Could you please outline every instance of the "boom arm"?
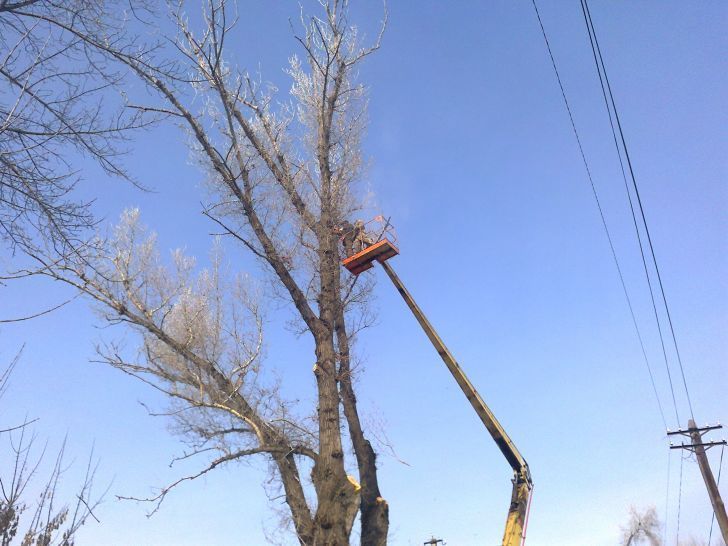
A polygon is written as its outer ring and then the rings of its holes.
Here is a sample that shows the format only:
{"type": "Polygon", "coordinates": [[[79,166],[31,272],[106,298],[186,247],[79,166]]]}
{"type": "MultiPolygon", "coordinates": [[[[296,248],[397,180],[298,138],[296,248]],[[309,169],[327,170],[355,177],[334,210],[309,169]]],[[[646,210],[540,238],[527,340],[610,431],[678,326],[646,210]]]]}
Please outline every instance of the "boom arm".
{"type": "Polygon", "coordinates": [[[524,541],[528,507],[531,491],[533,486],[528,465],[510,438],[470,381],[426,317],[389,264],[385,261],[380,261],[383,268],[403,298],[481,420],[514,471],[512,496],[502,546],[520,546],[524,541]]]}

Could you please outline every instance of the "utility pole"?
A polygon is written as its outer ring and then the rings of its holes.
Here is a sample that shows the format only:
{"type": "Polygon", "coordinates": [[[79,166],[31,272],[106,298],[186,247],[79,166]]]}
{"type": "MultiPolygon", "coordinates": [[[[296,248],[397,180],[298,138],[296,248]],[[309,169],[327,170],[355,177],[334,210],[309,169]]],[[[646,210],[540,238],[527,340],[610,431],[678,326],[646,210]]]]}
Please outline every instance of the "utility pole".
{"type": "Polygon", "coordinates": [[[444,540],[440,539],[436,539],[435,540],[434,535],[430,540],[424,543],[423,542],[424,546],[438,546],[436,545],[441,544],[445,545],[445,544],[444,540]]]}
{"type": "Polygon", "coordinates": [[[678,445],[670,445],[670,449],[685,449],[695,453],[710,499],[716,519],[718,523],[724,541],[728,544],[728,518],[725,507],[706,455],[706,449],[719,445],[726,446],[726,440],[705,442],[702,436],[710,431],[720,429],[722,425],[715,425],[698,428],[692,418],[688,422],[688,428],[674,431],[668,431],[667,435],[680,435],[688,437],[692,442],[678,445]]]}

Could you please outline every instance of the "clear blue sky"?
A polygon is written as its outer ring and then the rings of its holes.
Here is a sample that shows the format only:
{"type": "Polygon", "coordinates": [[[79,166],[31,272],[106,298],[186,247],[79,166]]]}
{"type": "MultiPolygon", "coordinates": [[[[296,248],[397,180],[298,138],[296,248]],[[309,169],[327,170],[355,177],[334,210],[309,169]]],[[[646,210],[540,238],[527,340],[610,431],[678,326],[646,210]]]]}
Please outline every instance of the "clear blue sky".
{"type": "MultiPolygon", "coordinates": [[[[364,147],[372,163],[365,180],[376,194],[376,208],[393,217],[402,253],[392,263],[530,463],[535,483],[528,544],[539,546],[615,545],[629,506],[655,505],[664,519],[668,456],[667,441],[621,289],[530,1],[452,2],[390,2],[390,22],[382,50],[367,63],[360,76],[371,87],[370,128],[364,147]]],[[[633,159],[666,288],[698,421],[727,421],[728,227],[726,67],[728,8],[724,2],[593,2],[592,11],[633,159]]],[[[26,352],[3,406],[2,422],[38,416],[37,433],[55,447],[67,431],[77,463],[67,474],[70,485],[93,441],[100,459],[99,486],[114,480],[110,495],[97,513],[103,524],[90,524],[79,536],[80,545],[255,545],[265,543],[262,527],[274,525],[261,485],[265,465],[234,465],[176,490],[152,519],[144,518],[147,507],[114,500],[113,494],[141,495],[180,476],[185,469],[166,465],[183,448],[161,419],[148,418],[139,400],[161,409],[164,402],[143,385],[89,360],[98,339],[123,337],[122,331],[97,330],[87,305],[79,301],[45,318],[0,328],[0,357],[6,361],[23,341],[26,352]]],[[[379,320],[358,342],[366,370],[359,380],[360,403],[373,427],[383,427],[398,456],[380,455],[382,490],[391,506],[392,545],[420,544],[433,533],[454,546],[499,544],[510,493],[510,469],[382,272],[376,269],[379,320]]],[[[540,6],[645,335],[663,403],[669,408],[669,392],[613,146],[578,2],[542,1],[540,6]]],[[[213,228],[199,215],[203,175],[188,163],[182,132],[170,126],[142,136],[128,162],[134,174],[158,192],[144,195],[87,168],[83,191],[99,195],[98,210],[112,220],[126,206],[137,205],[165,248],[183,247],[205,261],[213,228]]],[[[288,89],[282,69],[296,47],[287,18],[297,16],[296,2],[240,2],[241,23],[233,49],[235,62],[288,89]]],[[[269,327],[269,363],[306,398],[312,394],[311,349],[282,331],[286,313],[273,313],[269,327]]],[[[684,461],[680,536],[707,539],[710,506],[695,462],[684,461]]],[[[2,315],[8,317],[36,310],[65,296],[60,286],[38,283],[1,289],[2,315]]],[[[673,453],[668,516],[670,544],[674,544],[680,457],[673,453]]],[[[371,34],[382,10],[377,2],[355,5],[353,17],[371,34]]],[[[234,252],[234,264],[251,263],[234,252]]]]}

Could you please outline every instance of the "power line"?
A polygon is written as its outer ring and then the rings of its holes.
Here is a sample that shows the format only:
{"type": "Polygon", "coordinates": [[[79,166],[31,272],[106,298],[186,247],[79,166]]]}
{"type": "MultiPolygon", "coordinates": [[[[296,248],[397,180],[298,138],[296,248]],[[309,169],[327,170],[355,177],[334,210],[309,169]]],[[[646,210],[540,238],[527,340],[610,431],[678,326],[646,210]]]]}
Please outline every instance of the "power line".
{"type": "Polygon", "coordinates": [[[687,384],[683,365],[666,296],[662,279],[655,253],[653,244],[632,164],[611,86],[602,55],[587,0],[581,0],[581,6],[590,39],[591,46],[602,90],[610,120],[610,124],[617,149],[637,235],[651,297],[660,335],[669,380],[677,417],[680,423],[674,391],[657,310],[655,305],[652,285],[646,263],[642,242],[637,225],[635,212],[627,181],[621,154],[623,150],[639,210],[641,220],[646,236],[652,262],[658,282],[659,290],[664,306],[672,339],[691,416],[694,420],[693,408],[687,384]],[[621,143],[621,151],[617,140],[617,130],[621,143]],[[612,120],[612,111],[614,115],[614,122],[612,120]],[[614,123],[616,122],[616,132],[614,123]]]}
{"type": "Polygon", "coordinates": [[[669,509],[669,495],[670,483],[671,461],[671,456],[672,450],[668,450],[667,481],[665,497],[665,514],[664,518],[663,539],[663,543],[667,544],[668,521],[669,509]]]}
{"type": "Polygon", "coordinates": [[[680,453],[680,467],[679,480],[678,503],[677,517],[676,538],[676,544],[679,544],[680,528],[681,504],[682,488],[683,466],[684,457],[680,453]]]}
{"type": "Polygon", "coordinates": [[[593,55],[607,112],[624,183],[634,227],[638,242],[642,262],[647,282],[652,306],[656,322],[669,385],[678,428],[681,423],[670,369],[659,314],[657,310],[651,278],[649,272],[640,231],[638,225],[631,193],[629,189],[624,163],[618,141],[611,109],[609,105],[605,84],[597,57],[597,48],[595,48],[595,41],[583,1],[581,5],[586,23],[593,55]]]}
{"type": "Polygon", "coordinates": [[[535,0],[531,0],[533,5],[561,93],[570,121],[571,125],[586,172],[608,242],[626,300],[648,372],[659,411],[663,424],[667,428],[666,420],[662,404],[656,386],[651,366],[649,362],[640,330],[636,318],[631,300],[626,285],[613,242],[590,169],[567,97],[544,26],[535,0]]]}

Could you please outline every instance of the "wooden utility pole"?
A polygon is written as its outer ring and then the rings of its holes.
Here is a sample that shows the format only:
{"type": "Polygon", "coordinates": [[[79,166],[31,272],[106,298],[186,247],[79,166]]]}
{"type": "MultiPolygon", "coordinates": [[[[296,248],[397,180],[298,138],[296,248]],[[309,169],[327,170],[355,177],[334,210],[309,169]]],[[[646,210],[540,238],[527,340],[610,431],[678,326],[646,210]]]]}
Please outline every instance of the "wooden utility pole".
{"type": "Polygon", "coordinates": [[[705,483],[715,516],[719,526],[724,541],[728,544],[728,517],[726,514],[726,509],[708,461],[706,454],[706,449],[718,445],[726,445],[726,441],[706,442],[703,440],[703,436],[706,432],[722,428],[722,425],[715,425],[698,428],[692,418],[688,422],[688,428],[684,430],[668,431],[668,435],[673,435],[678,434],[689,437],[692,443],[688,444],[670,445],[670,449],[686,449],[695,453],[699,467],[705,483]]]}

